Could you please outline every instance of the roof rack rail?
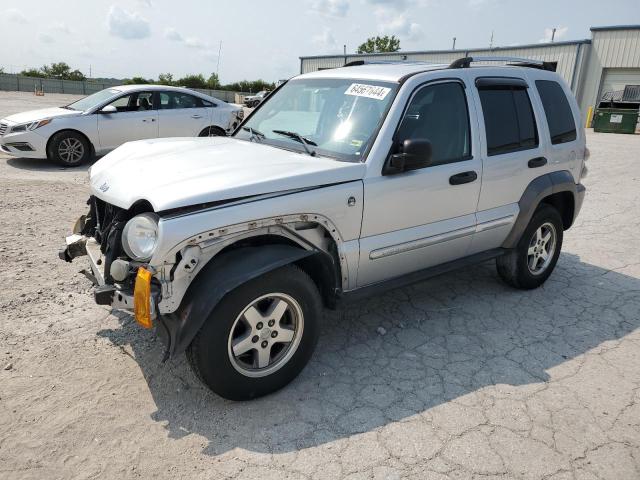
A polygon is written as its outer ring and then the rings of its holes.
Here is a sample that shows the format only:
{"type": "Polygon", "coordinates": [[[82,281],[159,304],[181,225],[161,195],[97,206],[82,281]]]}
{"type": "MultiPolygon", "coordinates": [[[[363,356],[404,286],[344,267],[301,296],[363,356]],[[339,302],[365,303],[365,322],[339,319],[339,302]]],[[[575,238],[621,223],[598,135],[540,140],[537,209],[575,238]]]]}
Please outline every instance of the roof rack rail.
{"type": "Polygon", "coordinates": [[[515,57],[480,56],[482,57],[466,57],[455,60],[450,64],[448,68],[469,68],[472,62],[490,62],[494,61],[499,62],[509,62],[508,65],[535,68],[551,71],[556,71],[557,66],[557,62],[548,62],[537,60],[515,57]]]}

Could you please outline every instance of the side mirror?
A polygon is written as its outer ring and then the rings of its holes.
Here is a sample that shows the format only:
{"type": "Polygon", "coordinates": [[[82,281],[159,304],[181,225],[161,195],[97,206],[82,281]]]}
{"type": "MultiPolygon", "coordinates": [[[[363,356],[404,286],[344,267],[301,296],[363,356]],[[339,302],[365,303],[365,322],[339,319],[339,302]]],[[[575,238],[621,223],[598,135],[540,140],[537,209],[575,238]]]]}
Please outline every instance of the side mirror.
{"type": "Polygon", "coordinates": [[[432,161],[432,146],[430,141],[426,139],[405,139],[402,145],[399,153],[392,154],[389,158],[383,172],[384,175],[394,174],[428,167],[432,161]]]}
{"type": "Polygon", "coordinates": [[[108,105],[104,107],[97,113],[103,114],[106,114],[117,113],[117,108],[112,105],[108,105]]]}

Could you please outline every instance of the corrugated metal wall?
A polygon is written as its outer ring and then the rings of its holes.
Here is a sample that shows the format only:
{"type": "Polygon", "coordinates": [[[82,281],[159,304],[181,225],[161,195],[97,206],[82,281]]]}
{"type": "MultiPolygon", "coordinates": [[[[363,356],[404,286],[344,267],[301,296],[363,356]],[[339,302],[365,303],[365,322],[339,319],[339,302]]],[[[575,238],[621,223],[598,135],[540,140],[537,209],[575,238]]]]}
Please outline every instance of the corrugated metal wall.
{"type": "Polygon", "coordinates": [[[557,72],[570,84],[571,83],[579,42],[577,43],[562,43],[554,45],[544,44],[546,45],[491,49],[476,49],[449,51],[411,52],[400,52],[389,54],[333,56],[313,57],[301,57],[301,72],[305,73],[327,68],[336,68],[354,60],[398,60],[421,61],[433,63],[442,63],[447,64],[456,59],[471,55],[480,56],[511,56],[546,61],[558,62],[557,72]]]}
{"type": "Polygon", "coordinates": [[[608,73],[617,68],[640,68],[640,27],[631,26],[629,27],[615,27],[609,30],[597,28],[592,30],[592,46],[578,99],[582,111],[586,112],[589,106],[596,106],[602,91],[602,85],[606,68],[608,73]]]}

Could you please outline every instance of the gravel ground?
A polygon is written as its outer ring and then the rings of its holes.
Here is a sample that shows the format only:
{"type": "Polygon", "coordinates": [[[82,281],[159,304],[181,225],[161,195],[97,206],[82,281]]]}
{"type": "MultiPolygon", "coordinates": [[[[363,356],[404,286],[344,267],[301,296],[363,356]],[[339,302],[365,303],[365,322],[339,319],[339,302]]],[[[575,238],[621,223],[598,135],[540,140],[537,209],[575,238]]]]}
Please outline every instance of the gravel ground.
{"type": "MultiPolygon", "coordinates": [[[[131,317],[93,304],[88,282],[79,272],[85,262],[66,264],[58,260],[57,251],[75,218],[84,212],[87,195],[86,168],[63,170],[47,162],[0,157],[0,282],[5,289],[0,297],[0,479],[116,478],[263,479],[379,478],[462,479],[636,479],[640,477],[640,227],[637,211],[640,200],[640,137],[589,133],[588,142],[592,152],[585,204],[576,225],[566,233],[564,249],[556,270],[544,287],[530,292],[515,291],[499,282],[492,262],[436,278],[326,315],[321,340],[310,364],[293,384],[269,397],[245,403],[227,402],[200,386],[182,358],[161,365],[162,347],[152,333],[139,329],[131,317]]],[[[0,118],[14,107],[0,97],[0,118]]]]}

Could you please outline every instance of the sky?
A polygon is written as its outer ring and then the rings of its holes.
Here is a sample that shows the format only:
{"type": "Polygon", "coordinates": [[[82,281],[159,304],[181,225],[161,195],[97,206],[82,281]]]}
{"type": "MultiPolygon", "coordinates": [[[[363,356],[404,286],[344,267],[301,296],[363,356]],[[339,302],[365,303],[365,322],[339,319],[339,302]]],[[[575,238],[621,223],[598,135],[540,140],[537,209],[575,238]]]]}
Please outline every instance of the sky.
{"type": "Polygon", "coordinates": [[[640,24],[640,0],[538,0],[534,1],[498,0],[246,0],[242,1],[214,0],[36,0],[26,1],[0,0],[0,27],[4,39],[0,54],[0,66],[7,73],[62,60],[87,75],[121,78],[139,76],[156,79],[159,73],[171,72],[174,77],[192,73],[202,73],[206,76],[217,71],[223,83],[261,78],[268,81],[288,78],[299,73],[300,56],[342,53],[344,44],[351,54],[370,36],[387,34],[399,36],[404,51],[451,49],[453,36],[459,49],[488,46],[493,31],[493,46],[507,46],[550,41],[551,31],[556,28],[555,41],[590,39],[590,26],[640,24]]]}

